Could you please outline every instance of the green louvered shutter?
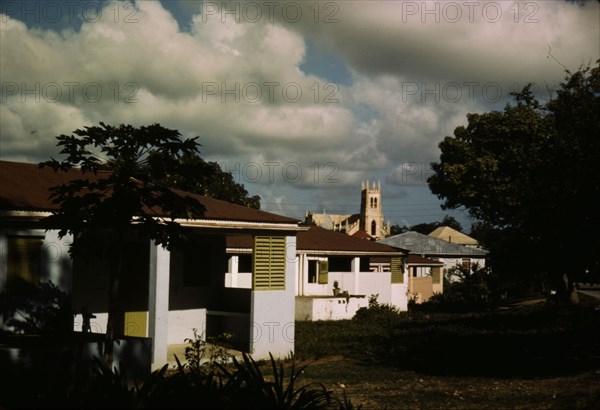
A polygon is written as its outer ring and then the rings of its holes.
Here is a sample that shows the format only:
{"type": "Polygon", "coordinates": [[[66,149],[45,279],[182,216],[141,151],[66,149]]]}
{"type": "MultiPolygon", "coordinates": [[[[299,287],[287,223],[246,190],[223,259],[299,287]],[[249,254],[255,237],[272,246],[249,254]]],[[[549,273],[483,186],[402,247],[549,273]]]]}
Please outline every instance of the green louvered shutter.
{"type": "Polygon", "coordinates": [[[9,287],[19,278],[39,287],[41,258],[43,239],[42,237],[23,236],[19,237],[9,237],[7,242],[7,280],[9,287]]]}
{"type": "Polygon", "coordinates": [[[441,267],[433,267],[432,270],[432,283],[435,284],[440,284],[441,282],[441,267]]]}
{"type": "Polygon", "coordinates": [[[285,290],[286,246],[286,237],[264,236],[256,236],[254,240],[253,279],[253,289],[258,290],[285,290]]]}
{"type": "Polygon", "coordinates": [[[403,265],[401,257],[392,257],[390,262],[391,278],[391,283],[397,283],[399,284],[404,283],[403,265]]]}
{"type": "Polygon", "coordinates": [[[319,263],[318,284],[327,284],[328,282],[328,261],[326,260],[320,260],[319,263]]]}

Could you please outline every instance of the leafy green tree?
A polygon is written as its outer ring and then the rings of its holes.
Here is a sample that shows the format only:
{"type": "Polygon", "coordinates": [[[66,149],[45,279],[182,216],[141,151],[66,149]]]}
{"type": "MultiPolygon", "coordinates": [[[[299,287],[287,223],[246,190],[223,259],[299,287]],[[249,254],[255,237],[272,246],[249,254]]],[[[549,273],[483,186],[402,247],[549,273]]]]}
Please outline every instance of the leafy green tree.
{"type": "Polygon", "coordinates": [[[75,130],[71,135],[61,135],[57,137],[60,153],[67,157],[61,161],[54,159],[41,163],[39,167],[50,166],[56,171],[78,169],[82,171],[81,178],[53,188],[51,199],[61,207],[46,219],[47,225],[58,227],[60,237],[71,233],[75,239],[70,250],[71,256],[86,259],[100,255],[108,262],[107,266],[109,281],[108,297],[109,303],[106,337],[105,361],[111,364],[113,342],[117,317],[123,314],[119,299],[119,284],[124,256],[123,252],[125,237],[133,232],[169,249],[176,245],[185,235],[175,218],[200,218],[205,208],[196,200],[172,189],[167,183],[180,172],[190,178],[194,175],[182,159],[198,155],[197,138],[182,139],[178,131],[165,128],[157,124],[137,128],[130,125],[110,126],[101,122],[99,126],[93,126],[75,130]],[[100,235],[109,240],[98,241],[100,235]]]}
{"type": "Polygon", "coordinates": [[[405,232],[409,229],[405,226],[401,226],[397,224],[393,224],[395,225],[391,225],[390,230],[390,235],[397,235],[405,232]]]}
{"type": "Polygon", "coordinates": [[[260,198],[258,195],[250,196],[242,184],[235,182],[233,175],[229,172],[223,171],[217,162],[207,161],[195,154],[186,154],[180,160],[181,166],[179,172],[172,174],[165,175],[163,182],[170,186],[176,187],[182,190],[217,199],[237,204],[256,209],[260,209],[260,198]]]}
{"type": "Polygon", "coordinates": [[[506,106],[504,111],[467,115],[469,125],[457,127],[453,136],[446,137],[439,145],[441,152],[440,161],[432,164],[433,175],[428,179],[430,190],[445,201],[444,208],[465,207],[473,217],[486,224],[486,229],[495,231],[490,248],[492,254],[502,253],[505,258],[496,269],[532,277],[548,276],[561,295],[576,298],[574,283],[586,271],[598,269],[600,256],[600,237],[596,234],[600,226],[600,174],[598,166],[600,155],[600,60],[599,66],[584,68],[575,73],[568,72],[555,97],[547,103],[539,102],[532,93],[530,85],[515,95],[516,104],[506,106]]]}
{"type": "Polygon", "coordinates": [[[437,228],[441,226],[447,226],[452,228],[462,233],[462,225],[453,217],[449,215],[445,215],[441,222],[438,221],[429,223],[422,223],[411,226],[409,230],[418,232],[427,235],[433,231],[437,228]]]}

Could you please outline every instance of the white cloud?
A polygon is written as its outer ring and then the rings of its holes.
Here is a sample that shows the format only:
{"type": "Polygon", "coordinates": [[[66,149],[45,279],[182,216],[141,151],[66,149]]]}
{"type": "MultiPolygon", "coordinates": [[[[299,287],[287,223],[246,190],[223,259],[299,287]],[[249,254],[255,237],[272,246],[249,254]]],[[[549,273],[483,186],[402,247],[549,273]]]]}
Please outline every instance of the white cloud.
{"type": "MultiPolygon", "coordinates": [[[[427,2],[430,11],[440,7],[440,21],[409,6],[423,7],[424,2],[364,1],[318,3],[318,16],[312,2],[301,3],[303,14],[298,22],[281,12],[289,2],[282,2],[272,21],[265,12],[259,22],[238,24],[232,17],[194,15],[183,32],[176,19],[157,2],[144,0],[135,16],[137,24],[114,19],[108,11],[99,22],[84,22],[79,31],[33,29],[3,14],[0,29],[2,92],[0,136],[2,158],[37,161],[57,154],[54,136],[99,122],[141,125],[158,122],[187,136],[199,136],[203,155],[209,160],[224,161],[230,170],[248,163],[280,163],[279,173],[286,164],[298,164],[303,170],[302,178],[292,183],[284,178],[251,182],[252,193],[261,193],[283,209],[285,202],[326,204],[335,195],[355,202],[362,177],[387,177],[386,184],[406,185],[405,175],[413,164],[426,164],[438,158],[437,142],[465,122],[465,114],[503,105],[511,86],[532,81],[544,86],[555,84],[563,78],[562,64],[572,69],[598,58],[598,2],[589,2],[584,8],[565,2],[482,2],[471,23],[466,13],[467,2],[452,2],[461,6],[463,15],[453,24],[448,2],[427,2]],[[347,64],[353,83],[339,86],[299,69],[307,57],[307,38],[347,64]],[[486,16],[480,11],[487,3],[500,5],[503,17],[494,24],[491,5],[486,16]],[[503,96],[493,101],[495,88],[484,86],[497,83],[503,96]],[[333,172],[336,184],[325,185],[322,180],[333,172]],[[525,23],[526,17],[538,22],[525,23]],[[339,22],[324,22],[329,17],[339,22]]],[[[184,1],[180,10],[199,10],[201,6],[184,1]]]]}

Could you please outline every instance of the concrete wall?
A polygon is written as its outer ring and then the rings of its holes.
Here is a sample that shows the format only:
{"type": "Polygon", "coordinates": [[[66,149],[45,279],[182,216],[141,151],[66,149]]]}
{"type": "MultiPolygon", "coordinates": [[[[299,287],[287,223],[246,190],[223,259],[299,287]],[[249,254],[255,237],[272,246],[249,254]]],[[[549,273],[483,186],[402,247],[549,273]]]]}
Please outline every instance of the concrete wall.
{"type": "Polygon", "coordinates": [[[351,319],[359,308],[368,306],[368,298],[365,296],[353,296],[348,299],[341,297],[320,297],[316,298],[308,297],[296,297],[296,320],[306,321],[329,320],[336,320],[351,319]]]}
{"type": "Polygon", "coordinates": [[[237,273],[227,272],[225,275],[225,287],[231,288],[235,288],[252,289],[252,272],[241,272],[237,273]]]}

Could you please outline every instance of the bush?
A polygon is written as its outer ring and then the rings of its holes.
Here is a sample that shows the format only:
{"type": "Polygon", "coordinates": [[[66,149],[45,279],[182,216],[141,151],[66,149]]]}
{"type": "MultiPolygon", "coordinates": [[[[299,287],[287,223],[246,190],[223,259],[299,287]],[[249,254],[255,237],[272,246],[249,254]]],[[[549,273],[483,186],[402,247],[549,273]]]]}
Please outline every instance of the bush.
{"type": "Polygon", "coordinates": [[[371,321],[384,324],[396,321],[400,316],[401,312],[398,308],[390,304],[382,304],[377,301],[378,294],[374,294],[369,297],[368,307],[363,307],[358,309],[353,319],[366,322],[371,321]]]}
{"type": "Polygon", "coordinates": [[[207,374],[218,369],[218,365],[222,365],[231,361],[232,355],[227,351],[230,349],[229,340],[233,335],[226,333],[204,339],[203,335],[198,334],[197,329],[193,327],[193,338],[186,338],[185,341],[189,346],[186,347],[184,353],[186,361],[190,367],[205,374],[207,374]]]}

